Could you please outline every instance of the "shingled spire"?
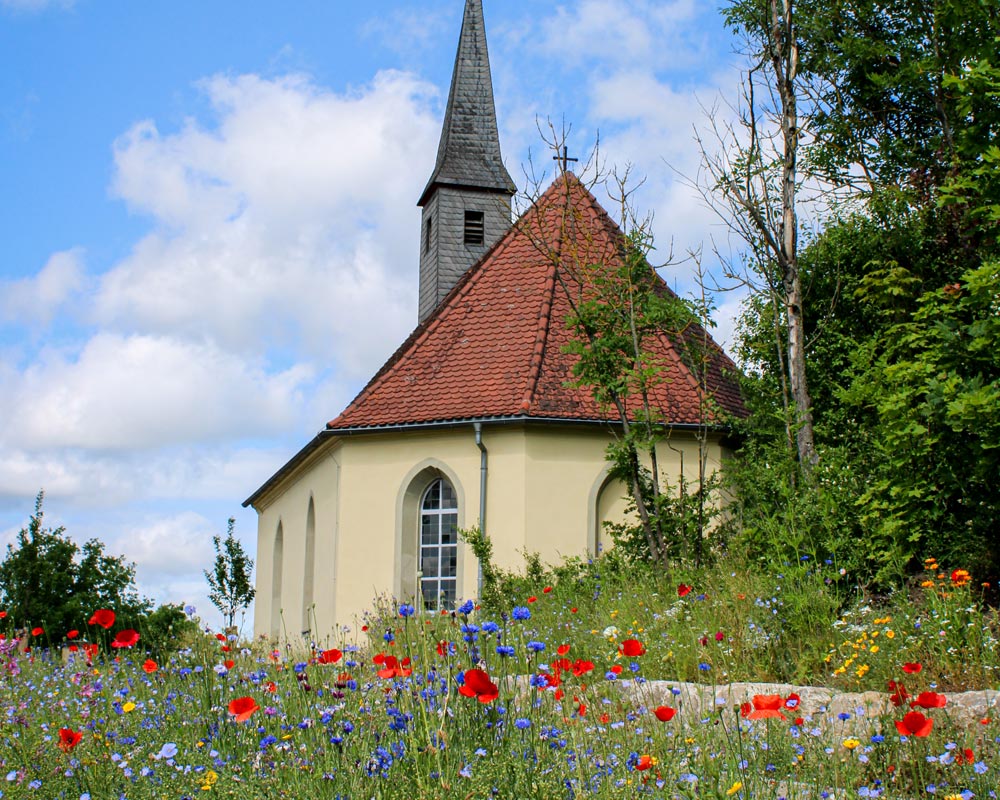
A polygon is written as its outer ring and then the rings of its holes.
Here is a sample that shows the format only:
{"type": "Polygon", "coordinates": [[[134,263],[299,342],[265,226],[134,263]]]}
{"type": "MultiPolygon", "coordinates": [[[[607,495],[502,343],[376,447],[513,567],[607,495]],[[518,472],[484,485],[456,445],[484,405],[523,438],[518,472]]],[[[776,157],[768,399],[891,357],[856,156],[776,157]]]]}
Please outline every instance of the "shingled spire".
{"type": "Polygon", "coordinates": [[[509,229],[511,222],[511,197],[517,189],[505,167],[501,156],[483,14],[482,0],[466,0],[463,23],[435,169],[417,205],[423,207],[420,258],[419,321],[423,321],[437,306],[466,271],[509,229]]]}

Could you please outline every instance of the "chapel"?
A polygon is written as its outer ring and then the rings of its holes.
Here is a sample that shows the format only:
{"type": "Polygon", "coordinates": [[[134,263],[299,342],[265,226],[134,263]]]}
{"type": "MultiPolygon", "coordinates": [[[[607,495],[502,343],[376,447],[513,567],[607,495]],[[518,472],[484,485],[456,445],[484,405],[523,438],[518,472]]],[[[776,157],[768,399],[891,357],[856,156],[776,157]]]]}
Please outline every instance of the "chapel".
{"type": "MultiPolygon", "coordinates": [[[[604,451],[616,432],[615,416],[572,382],[575,356],[566,351],[573,334],[566,324],[574,296],[587,291],[586,274],[573,266],[615,263],[623,251],[623,233],[583,183],[566,168],[516,221],[510,203],[517,189],[502,161],[481,0],[467,0],[436,163],[420,199],[418,325],[352,402],[243,503],[258,511],[255,634],[284,639],[304,636],[319,640],[359,624],[376,596],[389,596],[431,612],[477,597],[478,565],[458,530],[478,526],[491,540],[498,567],[520,569],[527,551],[547,562],[598,553],[606,545],[603,523],[626,518],[625,486],[610,476],[604,451]]],[[[727,416],[744,414],[732,362],[699,326],[693,323],[683,335],[707,343],[707,358],[697,376],[685,362],[678,340],[662,336],[655,347],[664,379],[654,385],[652,400],[669,425],[670,437],[658,454],[661,469],[674,484],[682,473],[695,481],[701,459],[710,473],[726,456],[727,416]]]]}

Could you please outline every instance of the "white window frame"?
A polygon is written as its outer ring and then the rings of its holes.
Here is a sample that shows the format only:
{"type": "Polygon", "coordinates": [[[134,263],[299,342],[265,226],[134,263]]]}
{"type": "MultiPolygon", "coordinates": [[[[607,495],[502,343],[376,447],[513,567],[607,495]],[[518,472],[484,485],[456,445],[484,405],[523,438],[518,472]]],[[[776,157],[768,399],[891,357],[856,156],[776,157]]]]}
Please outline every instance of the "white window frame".
{"type": "Polygon", "coordinates": [[[436,611],[453,606],[458,594],[458,539],[457,535],[459,514],[457,493],[451,483],[445,477],[436,477],[426,488],[420,497],[417,533],[419,582],[418,595],[422,607],[427,611],[436,611]],[[425,545],[423,537],[424,523],[427,518],[432,519],[435,536],[435,541],[425,545]],[[446,516],[452,519],[448,521],[455,525],[454,539],[453,543],[443,543],[443,535],[446,516]],[[438,569],[436,574],[430,574],[425,570],[424,553],[437,556],[438,569]],[[428,584],[435,584],[437,602],[433,607],[429,606],[423,588],[428,584]],[[427,508],[426,504],[431,493],[436,486],[440,486],[437,508],[427,508]],[[446,571],[444,555],[449,549],[454,553],[454,568],[449,575],[446,571]],[[445,507],[443,498],[446,485],[450,491],[453,501],[453,505],[445,507]],[[442,590],[447,583],[453,588],[450,597],[442,590]]]}

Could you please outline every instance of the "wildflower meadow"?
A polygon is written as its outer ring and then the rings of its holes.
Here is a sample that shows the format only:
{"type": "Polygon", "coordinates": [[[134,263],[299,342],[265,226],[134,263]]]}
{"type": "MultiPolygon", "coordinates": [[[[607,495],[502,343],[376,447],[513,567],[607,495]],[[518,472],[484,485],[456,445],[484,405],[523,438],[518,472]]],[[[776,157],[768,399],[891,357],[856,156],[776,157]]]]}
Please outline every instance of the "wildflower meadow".
{"type": "Polygon", "coordinates": [[[594,564],[547,570],[519,580],[509,609],[488,609],[468,600],[452,611],[431,614],[388,600],[339,641],[279,643],[206,632],[159,662],[143,649],[142,631],[118,627],[113,609],[99,609],[76,631],[21,630],[3,613],[0,647],[0,797],[99,800],[155,798],[580,798],[991,798],[1000,784],[997,621],[972,575],[928,561],[922,579],[881,597],[870,597],[835,565],[803,559],[780,572],[717,566],[681,575],[594,564]]]}

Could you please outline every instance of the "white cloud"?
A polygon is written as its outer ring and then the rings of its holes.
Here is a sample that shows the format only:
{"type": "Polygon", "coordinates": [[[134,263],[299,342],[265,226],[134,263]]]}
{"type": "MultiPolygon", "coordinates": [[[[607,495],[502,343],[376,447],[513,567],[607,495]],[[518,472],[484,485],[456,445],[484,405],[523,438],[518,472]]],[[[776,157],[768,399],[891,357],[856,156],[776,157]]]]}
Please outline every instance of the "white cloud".
{"type": "Polygon", "coordinates": [[[97,450],[136,450],[195,442],[217,442],[279,432],[294,422],[296,409],[301,403],[300,386],[312,376],[306,367],[294,367],[274,375],[211,344],[194,344],[157,336],[100,333],[87,342],[79,354],[69,355],[54,351],[43,352],[38,362],[0,384],[0,415],[19,422],[0,436],[0,444],[25,448],[71,447],[97,450]]]}
{"type": "Polygon", "coordinates": [[[83,252],[78,248],[53,254],[37,275],[16,281],[0,282],[0,318],[15,321],[32,327],[47,326],[57,313],[63,310],[64,304],[83,288],[84,279],[83,252]]]}
{"type": "Polygon", "coordinates": [[[212,78],[203,84],[219,119],[210,129],[191,121],[179,132],[163,135],[151,121],[137,124],[115,144],[115,190],[133,209],[153,216],[157,229],[138,243],[131,254],[103,277],[95,301],[93,321],[100,325],[217,340],[233,352],[259,353],[270,347],[287,347],[338,368],[357,380],[366,375],[415,324],[418,218],[414,205],[426,176],[415,164],[431,165],[440,123],[427,111],[435,89],[403,72],[384,72],[364,89],[338,94],[323,90],[301,77],[267,80],[254,76],[212,78]]]}

